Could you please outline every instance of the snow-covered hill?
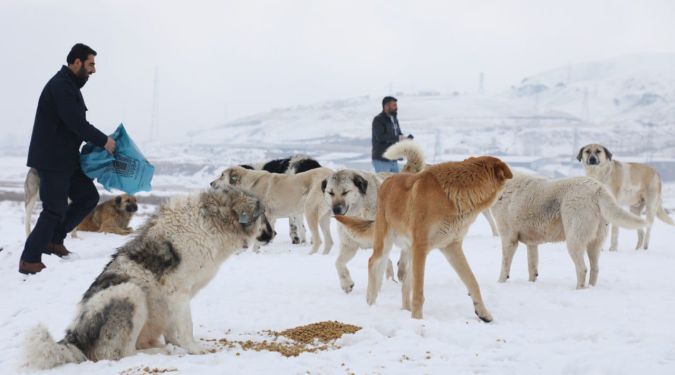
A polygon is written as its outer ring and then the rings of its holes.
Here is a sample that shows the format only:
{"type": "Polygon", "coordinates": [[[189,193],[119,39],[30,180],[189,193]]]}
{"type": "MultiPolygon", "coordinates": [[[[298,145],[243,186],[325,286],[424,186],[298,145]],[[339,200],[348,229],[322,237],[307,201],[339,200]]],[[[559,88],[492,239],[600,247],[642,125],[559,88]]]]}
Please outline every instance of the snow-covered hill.
{"type": "MultiPolygon", "coordinates": [[[[493,153],[503,155],[570,156],[581,145],[592,142],[601,142],[618,154],[651,157],[675,157],[675,54],[644,54],[625,56],[610,60],[571,65],[527,77],[506,91],[495,94],[428,91],[395,93],[399,100],[399,118],[404,131],[415,135],[437,159],[448,154],[493,153]]],[[[366,155],[369,145],[371,120],[380,110],[380,97],[370,95],[286,108],[280,108],[241,119],[210,129],[188,133],[188,137],[194,144],[267,145],[288,145],[312,151],[317,148],[332,150],[359,151],[366,155]]]]}

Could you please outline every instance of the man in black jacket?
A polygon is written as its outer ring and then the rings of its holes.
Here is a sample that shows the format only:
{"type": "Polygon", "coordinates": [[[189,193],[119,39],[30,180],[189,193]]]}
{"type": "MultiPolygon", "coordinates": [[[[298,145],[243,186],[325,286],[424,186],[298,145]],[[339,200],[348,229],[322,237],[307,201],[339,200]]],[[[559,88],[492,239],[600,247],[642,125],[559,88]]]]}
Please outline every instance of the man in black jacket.
{"type": "Polygon", "coordinates": [[[90,124],[86,119],[87,109],[80,90],[95,71],[95,51],[86,45],[79,43],[72,47],[67,57],[68,66],[64,66],[48,82],[41,93],[38,104],[28,154],[27,166],[35,168],[40,178],[39,192],[43,209],[33,230],[26,241],[19,265],[19,272],[26,274],[35,274],[46,267],[41,261],[41,253],[52,254],[62,257],[70,254],[63,244],[67,233],[80,223],[83,218],[97,206],[99,195],[92,181],[80,169],[79,150],[83,141],[91,142],[106,149],[111,155],[115,149],[115,141],[90,124]]]}
{"type": "MultiPolygon", "coordinates": [[[[382,102],[383,111],[373,119],[372,128],[372,162],[375,172],[390,172],[399,173],[398,161],[385,159],[382,155],[386,149],[397,142],[406,138],[402,133],[397,120],[397,99],[387,95],[382,102]]],[[[412,134],[406,137],[412,139],[412,134]]]]}

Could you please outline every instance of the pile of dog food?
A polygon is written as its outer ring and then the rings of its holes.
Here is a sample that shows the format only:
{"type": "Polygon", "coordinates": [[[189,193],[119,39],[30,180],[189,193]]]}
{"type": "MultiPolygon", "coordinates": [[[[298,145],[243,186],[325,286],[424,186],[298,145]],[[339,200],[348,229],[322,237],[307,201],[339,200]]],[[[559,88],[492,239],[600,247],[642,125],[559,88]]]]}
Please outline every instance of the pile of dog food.
{"type": "MultiPolygon", "coordinates": [[[[206,340],[214,343],[219,349],[212,349],[211,352],[215,352],[222,348],[231,349],[237,349],[259,351],[270,351],[277,352],[284,356],[288,357],[297,356],[302,353],[322,351],[331,348],[340,348],[333,343],[345,334],[352,334],[361,329],[360,327],[335,321],[324,321],[288,329],[280,332],[272,331],[263,331],[259,333],[266,336],[271,336],[271,340],[255,341],[251,340],[241,341],[231,340],[224,338],[216,340],[206,340]]],[[[236,355],[241,354],[237,352],[236,355]]]]}

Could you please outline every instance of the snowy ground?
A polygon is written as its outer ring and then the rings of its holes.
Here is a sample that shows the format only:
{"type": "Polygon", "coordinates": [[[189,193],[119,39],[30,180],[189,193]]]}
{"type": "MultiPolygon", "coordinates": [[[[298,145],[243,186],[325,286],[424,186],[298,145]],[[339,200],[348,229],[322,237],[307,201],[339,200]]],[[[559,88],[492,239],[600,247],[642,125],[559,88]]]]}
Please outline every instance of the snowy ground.
{"type": "MultiPolygon", "coordinates": [[[[675,311],[675,273],[674,228],[657,221],[649,251],[633,251],[636,234],[622,230],[619,253],[602,252],[598,287],[576,291],[573,266],[562,243],[541,247],[539,280],[534,284],[527,281],[526,252],[522,245],[516,255],[509,283],[496,283],[501,260],[499,240],[491,236],[486,222],[479,216],[465,241],[465,252],[482,289],[484,299],[495,320],[487,325],[476,318],[463,285],[439,252],[433,252],[427,262],[425,320],[412,320],[409,313],[401,310],[399,284],[387,281],[374,307],[365,303],[368,251],[361,251],[349,265],[356,286],[350,295],[340,290],[334,264],[338,251],[336,245],[329,255],[307,255],[310,247],[289,244],[286,221],[277,222],[278,237],[260,253],[246,252],[228,259],[216,277],[192,302],[195,335],[197,339],[262,340],[259,331],[284,329],[325,320],[335,320],[364,327],[354,335],[346,335],[337,342],[340,348],[288,358],[276,353],[228,349],[205,355],[186,355],[176,348],[173,355],[137,355],[114,362],[104,361],[63,366],[44,373],[90,374],[141,374],[144,368],[173,369],[182,374],[403,374],[477,373],[482,374],[675,374],[675,326],[670,319],[675,311]]],[[[81,233],[81,239],[68,239],[66,245],[80,255],[78,260],[63,261],[51,255],[43,258],[48,268],[38,275],[27,277],[16,272],[23,243],[22,206],[17,202],[1,201],[0,212],[0,282],[4,289],[0,312],[0,374],[18,373],[24,335],[39,322],[43,322],[58,341],[72,318],[78,301],[113,253],[127,238],[111,234],[81,233]]],[[[154,207],[145,205],[131,224],[136,228],[154,207]]],[[[338,235],[333,222],[334,238],[338,235]]]]}

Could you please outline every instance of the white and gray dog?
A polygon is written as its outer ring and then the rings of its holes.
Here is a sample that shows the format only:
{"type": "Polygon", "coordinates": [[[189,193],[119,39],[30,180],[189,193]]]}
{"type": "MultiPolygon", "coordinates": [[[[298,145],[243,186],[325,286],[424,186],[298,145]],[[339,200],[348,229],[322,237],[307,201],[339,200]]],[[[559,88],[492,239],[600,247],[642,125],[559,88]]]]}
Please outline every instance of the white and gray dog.
{"type": "Polygon", "coordinates": [[[214,277],[220,266],[229,256],[239,249],[244,241],[254,238],[266,244],[273,238],[274,233],[265,215],[265,209],[260,200],[235,187],[225,187],[220,189],[174,198],[161,206],[156,214],[149,219],[136,237],[120,248],[86,292],[78,306],[76,317],[67,330],[64,338],[58,342],[54,341],[45,327],[40,325],[29,334],[26,343],[26,367],[45,369],[68,363],[89,360],[115,360],[143,351],[151,353],[168,353],[165,344],[172,344],[194,354],[206,352],[194,339],[190,300],[214,277]]]}

